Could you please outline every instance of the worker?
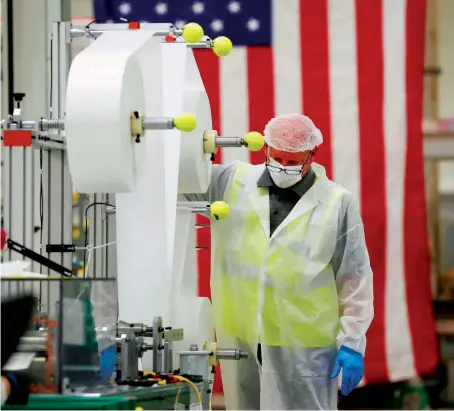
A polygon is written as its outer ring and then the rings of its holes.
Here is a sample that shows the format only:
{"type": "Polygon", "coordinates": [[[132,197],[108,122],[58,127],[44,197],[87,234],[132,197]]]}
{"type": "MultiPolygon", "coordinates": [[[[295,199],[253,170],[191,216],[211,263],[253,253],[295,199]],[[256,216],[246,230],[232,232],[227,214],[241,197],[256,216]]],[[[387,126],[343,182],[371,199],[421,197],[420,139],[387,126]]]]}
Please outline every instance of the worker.
{"type": "Polygon", "coordinates": [[[360,382],[363,375],[363,361],[366,345],[366,332],[373,318],[373,296],[372,275],[362,222],[357,203],[350,192],[327,178],[324,167],[314,162],[318,147],[323,141],[322,134],[308,117],[298,114],[277,116],[267,124],[264,132],[266,159],[264,164],[257,165],[241,162],[213,166],[211,182],[208,193],[187,195],[186,199],[202,201],[226,201],[230,210],[228,218],[211,222],[212,247],[211,290],[216,331],[220,346],[232,346],[250,351],[249,359],[221,364],[225,399],[227,409],[337,409],[338,377],[341,372],[341,394],[348,395],[360,382]]]}
{"type": "Polygon", "coordinates": [[[27,330],[31,321],[35,304],[35,298],[31,295],[25,294],[23,295],[6,300],[2,296],[1,309],[1,393],[0,401],[1,405],[23,406],[28,403],[30,392],[30,384],[33,382],[27,370],[15,370],[14,367],[8,367],[8,363],[16,352],[20,342],[21,338],[27,330]]]}

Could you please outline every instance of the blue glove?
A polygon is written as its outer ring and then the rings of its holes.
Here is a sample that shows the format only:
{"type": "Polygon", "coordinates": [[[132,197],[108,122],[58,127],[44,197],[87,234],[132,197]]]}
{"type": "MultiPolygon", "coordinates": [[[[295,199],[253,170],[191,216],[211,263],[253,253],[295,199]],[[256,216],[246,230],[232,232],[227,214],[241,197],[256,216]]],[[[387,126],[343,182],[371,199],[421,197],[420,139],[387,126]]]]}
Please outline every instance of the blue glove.
{"type": "Polygon", "coordinates": [[[330,377],[333,379],[337,378],[342,368],[341,394],[345,396],[349,394],[360,382],[364,374],[364,362],[361,354],[343,345],[338,352],[337,356],[336,356],[334,368],[330,377]]]}
{"type": "Polygon", "coordinates": [[[116,346],[110,346],[100,353],[100,374],[102,380],[107,380],[115,372],[116,366],[116,346]]]}

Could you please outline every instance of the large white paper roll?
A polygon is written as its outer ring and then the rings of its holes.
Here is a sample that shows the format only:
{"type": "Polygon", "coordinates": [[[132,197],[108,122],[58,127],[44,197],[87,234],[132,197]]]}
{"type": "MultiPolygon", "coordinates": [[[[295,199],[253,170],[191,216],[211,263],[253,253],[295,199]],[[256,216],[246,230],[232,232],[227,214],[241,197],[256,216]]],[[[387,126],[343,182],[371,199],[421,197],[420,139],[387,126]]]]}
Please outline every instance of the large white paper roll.
{"type": "Polygon", "coordinates": [[[130,132],[130,115],[132,111],[145,111],[144,87],[141,69],[137,56],[147,43],[152,41],[153,31],[142,30],[126,31],[105,32],[99,39],[77,55],[72,64],[68,80],[65,127],[69,167],[76,191],[87,193],[100,193],[105,192],[116,193],[129,192],[133,189],[137,175],[140,171],[141,145],[134,142],[130,132]]]}
{"type": "Polygon", "coordinates": [[[203,152],[203,132],[212,128],[212,119],[208,96],[205,89],[192,49],[187,49],[186,54],[185,86],[183,100],[183,108],[185,112],[190,112],[195,114],[197,119],[197,127],[193,132],[183,134],[181,140],[180,163],[179,186],[179,193],[202,193],[207,191],[211,177],[211,156],[203,152]]]}
{"type": "Polygon", "coordinates": [[[197,120],[197,126],[191,133],[180,133],[178,188],[178,193],[204,193],[208,188],[211,176],[211,163],[209,155],[204,154],[203,147],[203,135],[204,131],[212,128],[211,114],[208,97],[192,50],[183,43],[171,44],[163,44],[162,48],[163,64],[163,78],[165,109],[166,115],[174,116],[179,114],[176,110],[182,113],[190,113],[195,115],[197,120]]]}

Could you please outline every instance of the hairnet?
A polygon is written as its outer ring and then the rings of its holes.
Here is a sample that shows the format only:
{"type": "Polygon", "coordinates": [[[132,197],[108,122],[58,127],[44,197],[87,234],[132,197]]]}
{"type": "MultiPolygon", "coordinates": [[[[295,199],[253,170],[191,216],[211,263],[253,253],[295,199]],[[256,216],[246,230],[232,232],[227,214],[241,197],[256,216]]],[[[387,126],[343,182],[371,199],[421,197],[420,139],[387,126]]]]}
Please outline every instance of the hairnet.
{"type": "Polygon", "coordinates": [[[276,117],[269,121],[264,130],[264,138],[267,145],[275,149],[288,152],[302,152],[308,150],[312,150],[323,142],[322,134],[309,117],[299,114],[284,114],[276,117]]]}

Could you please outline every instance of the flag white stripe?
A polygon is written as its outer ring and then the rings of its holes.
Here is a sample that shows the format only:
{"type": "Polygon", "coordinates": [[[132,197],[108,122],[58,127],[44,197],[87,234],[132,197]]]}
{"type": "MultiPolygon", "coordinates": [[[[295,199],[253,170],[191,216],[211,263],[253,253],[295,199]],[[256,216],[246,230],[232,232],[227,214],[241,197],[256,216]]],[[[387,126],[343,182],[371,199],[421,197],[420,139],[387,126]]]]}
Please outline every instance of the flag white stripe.
{"type": "Polygon", "coordinates": [[[272,17],[273,15],[272,27],[273,61],[275,94],[275,115],[290,113],[302,113],[302,89],[301,66],[300,23],[300,17],[299,0],[285,0],[285,5],[284,7],[281,0],[272,0],[272,17]]]}
{"type": "MultiPolygon", "coordinates": [[[[336,0],[328,0],[328,18],[329,66],[332,154],[333,180],[350,190],[357,200],[359,200],[360,192],[359,134],[357,78],[357,70],[355,0],[347,0],[340,2],[336,0]]],[[[363,386],[365,382],[363,378],[358,386],[363,386]]],[[[341,386],[341,379],[339,379],[339,390],[341,386]]]]}
{"type": "MultiPolygon", "coordinates": [[[[245,47],[234,47],[232,51],[227,58],[220,59],[220,111],[222,135],[227,136],[241,136],[246,134],[249,130],[248,96],[247,92],[248,88],[247,75],[247,56],[245,47]]],[[[249,151],[245,148],[222,148],[222,160],[223,164],[229,164],[235,160],[239,160],[249,162],[249,151]]]]}
{"type": "Polygon", "coordinates": [[[403,230],[404,204],[404,189],[406,150],[406,52],[405,36],[406,22],[406,0],[383,0],[383,19],[384,79],[384,117],[386,188],[387,210],[386,271],[385,335],[387,360],[390,381],[396,381],[401,380],[416,374],[414,362],[406,301],[404,255],[403,230]]]}
{"type": "Polygon", "coordinates": [[[350,191],[359,200],[361,181],[360,177],[359,146],[358,106],[357,77],[356,29],[355,8],[355,0],[345,0],[340,2],[336,0],[329,0],[328,13],[329,57],[330,67],[329,71],[330,89],[333,177],[335,181],[350,191]]]}

